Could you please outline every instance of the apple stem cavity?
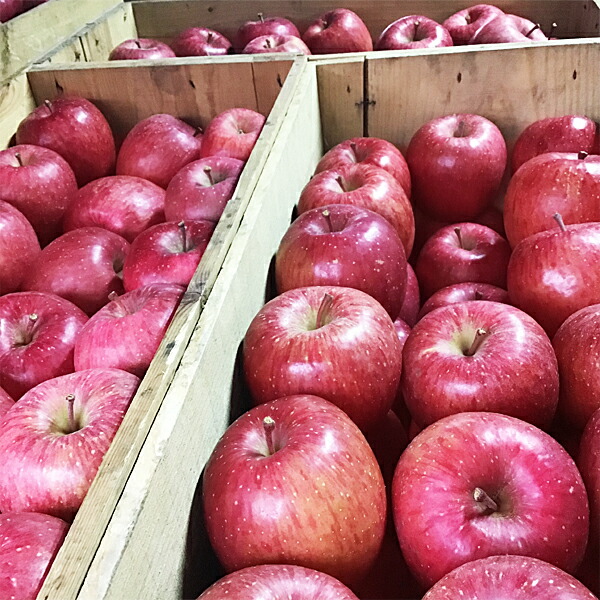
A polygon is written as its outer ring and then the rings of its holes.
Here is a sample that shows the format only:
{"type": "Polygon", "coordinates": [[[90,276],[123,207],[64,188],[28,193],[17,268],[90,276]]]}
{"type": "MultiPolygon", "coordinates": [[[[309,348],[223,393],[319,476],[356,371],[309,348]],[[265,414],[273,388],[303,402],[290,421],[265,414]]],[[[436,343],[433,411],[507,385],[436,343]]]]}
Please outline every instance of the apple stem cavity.
{"type": "Polygon", "coordinates": [[[213,38],[213,33],[211,32],[210,31],[207,35],[207,42],[211,42],[213,38]]]}
{"type": "Polygon", "coordinates": [[[350,147],[352,151],[357,162],[358,162],[357,158],[357,147],[355,142],[350,142],[350,147]]]}
{"type": "Polygon", "coordinates": [[[535,31],[539,29],[541,29],[540,26],[539,22],[538,24],[534,24],[536,25],[527,32],[526,37],[528,37],[535,31]]]}
{"type": "Polygon", "coordinates": [[[479,301],[477,300],[482,300],[483,296],[483,294],[478,290],[476,290],[474,294],[474,300],[479,301]]]}
{"type": "Polygon", "coordinates": [[[498,505],[482,488],[476,487],[473,492],[473,499],[488,511],[487,515],[498,511],[498,505]]]}
{"type": "Polygon", "coordinates": [[[207,177],[209,181],[211,186],[214,186],[215,184],[214,180],[212,176],[212,168],[209,166],[205,166],[203,170],[207,177]]]}
{"type": "Polygon", "coordinates": [[[78,430],[74,412],[74,405],[75,397],[73,394],[69,394],[64,398],[67,402],[68,412],[68,429],[69,429],[68,433],[72,433],[78,430]]]}
{"type": "Polygon", "coordinates": [[[587,159],[588,154],[587,152],[582,150],[578,152],[578,159],[581,160],[585,160],[586,157],[587,159]]]}
{"type": "Polygon", "coordinates": [[[566,232],[566,227],[563,219],[561,214],[556,212],[553,216],[553,218],[558,224],[562,232],[566,232]]]}
{"type": "Polygon", "coordinates": [[[347,191],[344,186],[342,177],[340,176],[339,175],[336,179],[336,180],[340,187],[343,193],[347,191]]]}
{"type": "Polygon", "coordinates": [[[325,293],[322,300],[317,313],[316,322],[316,330],[322,327],[326,324],[328,315],[334,299],[332,295],[328,293],[325,293]]]}
{"type": "Polygon", "coordinates": [[[457,227],[453,229],[458,239],[460,249],[464,249],[463,241],[460,227],[457,227]]]}
{"type": "Polygon", "coordinates": [[[184,253],[188,251],[187,244],[187,239],[185,223],[183,220],[178,223],[178,226],[182,236],[182,243],[183,251],[184,253]]]}
{"type": "Polygon", "coordinates": [[[19,152],[15,152],[15,157],[20,167],[23,167],[24,165],[21,155],[19,152]]]}
{"type": "Polygon", "coordinates": [[[489,331],[483,328],[478,328],[475,333],[474,338],[469,348],[464,353],[465,356],[474,356],[481,346],[481,345],[488,336],[489,335],[489,331]]]}
{"type": "Polygon", "coordinates": [[[276,451],[276,450],[273,438],[273,433],[275,426],[275,422],[273,418],[267,415],[263,420],[263,427],[264,429],[268,452],[268,456],[273,455],[276,451]]]}
{"type": "Polygon", "coordinates": [[[454,137],[460,138],[465,137],[467,137],[469,133],[468,126],[468,124],[464,121],[466,120],[461,119],[458,124],[454,133],[454,137]]]}

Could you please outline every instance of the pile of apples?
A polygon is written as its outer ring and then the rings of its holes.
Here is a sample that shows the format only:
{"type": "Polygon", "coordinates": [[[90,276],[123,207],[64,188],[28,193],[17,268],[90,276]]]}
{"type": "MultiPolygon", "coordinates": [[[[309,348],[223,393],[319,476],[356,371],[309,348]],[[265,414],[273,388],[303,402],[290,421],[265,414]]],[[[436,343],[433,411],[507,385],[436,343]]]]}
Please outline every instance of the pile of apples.
{"type": "Polygon", "coordinates": [[[600,255],[598,125],[588,118],[574,115],[540,120],[523,130],[510,154],[496,124],[479,115],[453,114],[426,122],[413,136],[404,154],[388,141],[374,138],[350,139],[327,151],[298,199],[298,215],[285,234],[274,259],[277,295],[256,314],[243,340],[243,370],[254,407],[229,426],[206,465],[203,481],[204,516],[209,539],[227,575],[199,596],[202,600],[294,597],[303,600],[375,598],[474,599],[488,598],[593,599],[599,591],[600,495],[600,255]],[[414,251],[415,233],[427,240],[414,251]]]}
{"type": "Polygon", "coordinates": [[[33,599],[85,495],[195,271],[265,122],[263,114],[237,107],[212,118],[204,132],[169,114],[157,114],[140,122],[132,128],[118,149],[107,119],[91,101],[75,97],[61,97],[38,107],[19,124],[15,146],[0,152],[0,598],[33,599]]]}
{"type": "Polygon", "coordinates": [[[495,5],[479,4],[453,14],[441,24],[423,15],[408,15],[396,20],[385,28],[374,42],[366,25],[356,13],[346,8],[339,8],[328,11],[314,20],[302,34],[294,23],[283,17],[264,17],[259,13],[258,20],[243,22],[232,41],[217,31],[204,27],[191,27],[183,31],[168,45],[160,41],[148,38],[129,39],[116,46],[109,55],[109,60],[148,59],[193,56],[221,56],[233,53],[251,54],[266,53],[326,54],[388,50],[430,48],[470,44],[543,41],[549,39],[538,25],[523,17],[505,13],[495,5]]]}
{"type": "Polygon", "coordinates": [[[0,0],[0,23],[3,23],[35,7],[48,1],[49,0],[0,0]]]}

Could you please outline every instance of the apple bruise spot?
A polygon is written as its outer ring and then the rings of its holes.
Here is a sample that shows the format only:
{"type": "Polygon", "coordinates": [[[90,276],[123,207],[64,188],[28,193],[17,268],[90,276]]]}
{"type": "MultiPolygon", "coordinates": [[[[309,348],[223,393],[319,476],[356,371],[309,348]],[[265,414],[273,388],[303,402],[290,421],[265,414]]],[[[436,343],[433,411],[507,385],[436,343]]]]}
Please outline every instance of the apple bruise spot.
{"type": "Polygon", "coordinates": [[[474,338],[469,348],[463,351],[464,356],[470,357],[475,355],[480,348],[485,339],[489,336],[490,331],[483,328],[478,328],[475,333],[474,338]]]}
{"type": "Polygon", "coordinates": [[[275,426],[275,422],[273,418],[267,415],[263,420],[263,425],[267,447],[268,452],[266,456],[270,456],[274,454],[277,450],[273,438],[273,433],[275,426]]]}

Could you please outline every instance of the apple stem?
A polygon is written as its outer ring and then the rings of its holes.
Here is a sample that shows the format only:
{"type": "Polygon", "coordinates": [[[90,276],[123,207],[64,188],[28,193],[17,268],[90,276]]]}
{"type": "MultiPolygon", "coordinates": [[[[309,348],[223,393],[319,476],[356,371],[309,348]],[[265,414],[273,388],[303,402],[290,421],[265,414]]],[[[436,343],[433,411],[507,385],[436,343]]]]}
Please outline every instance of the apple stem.
{"type": "Polygon", "coordinates": [[[333,303],[333,296],[328,293],[325,293],[322,300],[317,314],[316,323],[316,329],[322,328],[325,324],[325,319],[333,303]]]}
{"type": "Polygon", "coordinates": [[[480,300],[483,298],[483,294],[478,290],[476,290],[474,294],[474,299],[476,300],[480,300]]]}
{"type": "Polygon", "coordinates": [[[185,223],[182,219],[178,224],[182,237],[183,252],[187,252],[187,239],[185,223]]]}
{"type": "Polygon", "coordinates": [[[453,229],[458,239],[459,245],[459,246],[462,250],[464,248],[463,243],[460,226],[453,229]]]}
{"type": "Polygon", "coordinates": [[[46,99],[45,101],[44,99],[44,104],[48,110],[52,113],[52,104],[50,100],[46,99]]]}
{"type": "Polygon", "coordinates": [[[213,38],[213,33],[211,32],[210,31],[207,35],[207,42],[211,42],[213,38]]]}
{"type": "Polygon", "coordinates": [[[196,130],[194,134],[194,137],[196,137],[200,135],[203,135],[203,129],[200,127],[196,127],[196,130]]]}
{"type": "Polygon", "coordinates": [[[16,158],[19,164],[19,166],[23,167],[24,166],[21,155],[19,152],[16,152],[15,154],[15,158],[16,158]]]}
{"type": "Polygon", "coordinates": [[[535,25],[531,30],[530,29],[526,35],[526,37],[529,37],[535,30],[540,29],[540,23],[536,24],[535,25]]]}
{"type": "Polygon", "coordinates": [[[355,142],[350,142],[350,147],[356,158],[357,151],[357,147],[355,142]]]}
{"type": "Polygon", "coordinates": [[[207,177],[209,181],[211,186],[215,185],[214,178],[213,180],[212,173],[212,168],[209,166],[205,166],[203,170],[207,177]]]}
{"type": "Polygon", "coordinates": [[[74,405],[75,397],[73,394],[69,394],[64,398],[67,402],[68,410],[68,424],[70,433],[77,431],[77,425],[75,420],[74,409],[74,405]]]}
{"type": "Polygon", "coordinates": [[[549,37],[553,36],[555,31],[558,26],[556,22],[553,22],[549,31],[548,37],[549,37]]]}
{"type": "Polygon", "coordinates": [[[270,49],[271,48],[272,48],[270,39],[268,37],[265,41],[265,46],[270,49]]]}
{"type": "Polygon", "coordinates": [[[479,349],[484,340],[488,337],[489,331],[483,328],[478,328],[475,333],[475,335],[472,343],[468,350],[466,351],[465,356],[473,356],[479,349]]]}
{"type": "Polygon", "coordinates": [[[137,48],[141,49],[141,45],[139,40],[135,39],[137,40],[134,40],[135,45],[136,43],[137,48]]]}
{"type": "Polygon", "coordinates": [[[578,159],[580,160],[584,160],[588,155],[589,154],[585,151],[579,151],[578,154],[578,159]]]}
{"type": "Polygon", "coordinates": [[[467,127],[468,127],[466,122],[462,119],[459,122],[454,134],[454,137],[465,137],[468,133],[467,127]]]}
{"type": "Polygon", "coordinates": [[[482,488],[476,487],[473,493],[473,497],[476,502],[484,506],[484,507],[492,512],[498,512],[498,505],[482,488]]]}
{"type": "Polygon", "coordinates": [[[329,231],[333,231],[333,228],[331,220],[331,214],[329,210],[326,209],[322,211],[322,215],[325,219],[326,220],[329,231]]]}
{"type": "Polygon", "coordinates": [[[257,15],[259,19],[262,22],[260,23],[264,23],[264,17],[262,12],[258,12],[260,13],[257,13],[257,15]]]}
{"type": "Polygon", "coordinates": [[[276,451],[273,438],[273,433],[275,426],[275,422],[273,418],[268,416],[263,419],[263,426],[267,443],[268,455],[273,455],[276,451]]]}
{"type": "Polygon", "coordinates": [[[553,216],[553,218],[558,224],[562,232],[566,232],[566,227],[561,214],[556,212],[553,216]]]}
{"type": "Polygon", "coordinates": [[[119,296],[116,291],[115,292],[114,290],[109,293],[108,298],[109,301],[112,301],[116,300],[119,296]]]}
{"type": "Polygon", "coordinates": [[[336,179],[336,180],[343,192],[346,192],[346,190],[343,184],[343,180],[341,176],[338,176],[336,179]]]}

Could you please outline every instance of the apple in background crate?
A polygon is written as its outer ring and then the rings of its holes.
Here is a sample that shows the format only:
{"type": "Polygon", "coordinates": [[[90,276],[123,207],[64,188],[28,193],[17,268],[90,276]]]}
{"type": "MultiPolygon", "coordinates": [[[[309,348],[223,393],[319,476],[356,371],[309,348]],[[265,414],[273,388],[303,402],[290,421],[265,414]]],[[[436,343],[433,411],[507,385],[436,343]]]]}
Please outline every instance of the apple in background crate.
{"type": "Polygon", "coordinates": [[[388,25],[381,34],[375,44],[375,50],[389,50],[414,49],[453,46],[453,41],[451,35],[444,27],[435,21],[422,15],[409,15],[401,18],[388,25]]]}
{"type": "Polygon", "coordinates": [[[150,59],[158,59],[175,57],[175,52],[167,45],[157,40],[146,38],[136,38],[127,40],[117,45],[109,54],[108,60],[127,60],[150,59]]]}
{"type": "Polygon", "coordinates": [[[190,27],[178,34],[171,44],[172,49],[178,57],[197,56],[223,56],[232,53],[232,44],[224,35],[214,30],[203,27],[190,27]]]}
{"type": "Polygon", "coordinates": [[[243,54],[278,53],[291,53],[309,55],[312,53],[300,37],[288,35],[269,35],[259,37],[252,40],[247,44],[243,50],[243,54]]]}
{"type": "Polygon", "coordinates": [[[546,41],[548,38],[541,30],[538,25],[520,16],[509,14],[503,14],[496,16],[479,29],[469,42],[471,44],[500,43],[517,42],[521,43],[525,42],[542,41],[546,41]]]}
{"type": "Polygon", "coordinates": [[[361,18],[351,10],[343,8],[338,8],[325,13],[311,23],[301,37],[313,54],[322,54],[356,52],[368,52],[373,50],[373,44],[370,33],[361,18]]]}
{"type": "Polygon", "coordinates": [[[269,17],[265,18],[262,13],[258,13],[258,19],[254,21],[247,21],[240,26],[235,37],[235,46],[237,52],[242,52],[247,45],[254,39],[265,36],[294,36],[300,39],[300,33],[296,26],[289,20],[281,17],[269,17]]]}
{"type": "Polygon", "coordinates": [[[486,24],[498,15],[504,14],[503,11],[495,6],[486,4],[479,4],[461,10],[447,18],[443,23],[443,25],[451,35],[454,45],[467,45],[477,32],[486,24]]]}

